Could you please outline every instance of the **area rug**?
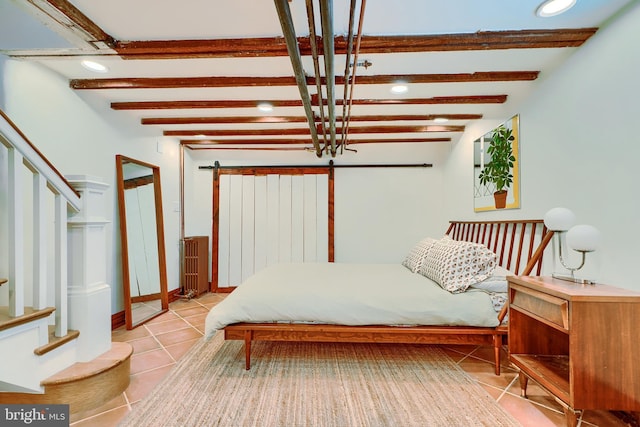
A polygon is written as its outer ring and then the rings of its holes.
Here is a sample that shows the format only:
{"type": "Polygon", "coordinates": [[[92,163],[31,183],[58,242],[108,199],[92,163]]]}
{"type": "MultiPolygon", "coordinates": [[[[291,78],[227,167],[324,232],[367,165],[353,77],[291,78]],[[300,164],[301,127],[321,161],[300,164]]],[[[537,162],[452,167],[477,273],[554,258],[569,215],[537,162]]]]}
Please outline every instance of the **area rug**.
{"type": "Polygon", "coordinates": [[[486,391],[453,362],[438,346],[382,344],[253,342],[252,348],[252,367],[248,372],[244,368],[244,347],[241,341],[224,341],[220,332],[213,339],[196,343],[167,376],[122,422],[120,426],[234,426],[330,427],[403,426],[519,426],[517,422],[496,403],[486,391]]]}

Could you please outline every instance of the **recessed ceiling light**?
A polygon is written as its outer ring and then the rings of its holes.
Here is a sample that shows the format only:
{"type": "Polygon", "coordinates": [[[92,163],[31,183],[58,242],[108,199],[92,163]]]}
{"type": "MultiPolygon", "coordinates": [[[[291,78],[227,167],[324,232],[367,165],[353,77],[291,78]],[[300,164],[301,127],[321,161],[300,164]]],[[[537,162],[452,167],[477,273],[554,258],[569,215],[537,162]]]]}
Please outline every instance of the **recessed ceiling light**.
{"type": "Polygon", "coordinates": [[[106,73],[108,70],[108,68],[102,64],[99,63],[94,61],[88,60],[83,60],[81,63],[82,66],[87,69],[94,72],[102,73],[106,73]]]}
{"type": "Polygon", "coordinates": [[[395,94],[402,94],[408,92],[408,87],[406,84],[402,83],[398,83],[391,87],[391,92],[395,94]]]}
{"type": "Polygon", "coordinates": [[[445,123],[449,121],[449,119],[442,117],[436,117],[434,120],[435,123],[445,123]]]}
{"type": "Polygon", "coordinates": [[[262,102],[264,103],[257,104],[257,108],[261,111],[265,112],[269,112],[273,111],[273,107],[271,104],[262,102]]]}
{"type": "Polygon", "coordinates": [[[549,17],[557,15],[562,13],[568,10],[576,4],[576,0],[546,0],[536,9],[536,14],[541,17],[549,17]]]}

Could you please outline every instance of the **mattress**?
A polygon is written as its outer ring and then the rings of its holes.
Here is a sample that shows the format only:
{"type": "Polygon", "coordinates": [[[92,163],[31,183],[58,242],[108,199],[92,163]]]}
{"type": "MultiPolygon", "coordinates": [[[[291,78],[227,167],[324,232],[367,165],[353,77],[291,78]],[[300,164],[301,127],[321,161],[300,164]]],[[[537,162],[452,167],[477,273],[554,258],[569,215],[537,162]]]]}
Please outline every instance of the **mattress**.
{"type": "Polygon", "coordinates": [[[274,264],[249,277],[221,302],[212,308],[206,317],[205,328],[205,337],[210,338],[219,330],[230,324],[241,322],[293,322],[350,325],[379,325],[402,326],[428,325],[472,326],[493,327],[499,324],[490,294],[481,290],[471,289],[463,293],[453,294],[441,288],[437,283],[398,264],[307,263],[274,264]]]}

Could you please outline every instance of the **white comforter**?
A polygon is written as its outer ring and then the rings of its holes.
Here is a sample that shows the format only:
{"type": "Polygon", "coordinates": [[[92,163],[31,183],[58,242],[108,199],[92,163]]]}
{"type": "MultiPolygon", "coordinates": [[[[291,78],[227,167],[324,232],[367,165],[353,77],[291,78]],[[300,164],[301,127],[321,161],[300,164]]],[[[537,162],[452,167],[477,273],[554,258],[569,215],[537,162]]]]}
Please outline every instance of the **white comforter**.
{"type": "Polygon", "coordinates": [[[409,270],[400,264],[301,263],[297,264],[279,264],[267,267],[246,280],[221,302],[211,309],[206,318],[205,337],[210,339],[217,330],[230,324],[240,322],[302,322],[353,325],[443,325],[498,326],[497,314],[487,293],[478,290],[455,294],[445,291],[434,282],[409,270]]]}

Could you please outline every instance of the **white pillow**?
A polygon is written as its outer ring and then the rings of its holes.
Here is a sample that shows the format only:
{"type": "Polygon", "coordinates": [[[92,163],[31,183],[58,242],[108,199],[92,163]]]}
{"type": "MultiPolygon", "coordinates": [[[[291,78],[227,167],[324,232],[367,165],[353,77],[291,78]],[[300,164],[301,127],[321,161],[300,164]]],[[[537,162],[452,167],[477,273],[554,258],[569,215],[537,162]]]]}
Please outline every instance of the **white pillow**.
{"type": "Polygon", "coordinates": [[[475,283],[471,284],[469,287],[484,290],[489,292],[493,292],[506,293],[508,290],[508,285],[507,281],[506,276],[514,274],[506,269],[500,266],[496,266],[494,271],[491,276],[482,281],[475,283]]]}
{"type": "Polygon", "coordinates": [[[414,273],[418,272],[426,255],[428,251],[433,245],[437,240],[429,237],[426,237],[419,242],[412,248],[402,264],[404,266],[414,273]]]}
{"type": "Polygon", "coordinates": [[[442,288],[452,293],[464,292],[471,284],[479,282],[491,276],[496,266],[496,255],[484,245],[470,242],[452,240],[446,237],[435,242],[426,255],[417,273],[437,282],[442,288]]]}

